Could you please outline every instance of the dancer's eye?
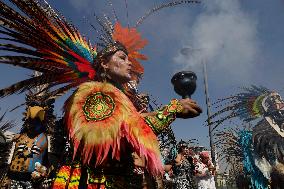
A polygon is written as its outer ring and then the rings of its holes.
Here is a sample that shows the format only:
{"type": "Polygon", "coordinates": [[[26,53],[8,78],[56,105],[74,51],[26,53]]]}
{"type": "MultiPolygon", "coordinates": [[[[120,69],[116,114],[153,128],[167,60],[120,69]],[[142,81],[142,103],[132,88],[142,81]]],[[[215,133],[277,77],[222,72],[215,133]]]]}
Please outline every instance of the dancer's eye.
{"type": "Polygon", "coordinates": [[[121,58],[119,59],[126,60],[126,56],[123,55],[119,57],[121,58]]]}

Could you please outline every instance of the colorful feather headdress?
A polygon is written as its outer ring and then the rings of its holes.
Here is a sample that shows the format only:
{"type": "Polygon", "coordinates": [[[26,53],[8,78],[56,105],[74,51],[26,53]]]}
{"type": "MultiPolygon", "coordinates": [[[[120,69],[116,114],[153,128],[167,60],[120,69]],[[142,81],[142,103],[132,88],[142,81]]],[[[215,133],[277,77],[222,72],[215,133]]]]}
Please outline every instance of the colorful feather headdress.
{"type": "Polygon", "coordinates": [[[106,15],[103,19],[96,16],[98,22],[102,29],[99,30],[95,28],[97,32],[97,37],[100,41],[94,46],[71,24],[61,15],[52,9],[46,1],[42,0],[10,0],[11,3],[15,5],[17,9],[12,7],[2,1],[0,3],[0,20],[1,30],[0,28],[1,40],[0,48],[2,51],[18,53],[15,55],[0,56],[0,63],[17,66],[37,71],[42,72],[42,75],[21,81],[4,89],[0,90],[0,98],[18,92],[19,93],[43,84],[49,84],[50,95],[54,96],[63,94],[70,89],[77,86],[86,81],[94,79],[96,75],[95,60],[100,58],[109,53],[112,53],[118,50],[124,50],[128,55],[130,60],[133,64],[133,71],[134,75],[139,76],[143,74],[144,70],[139,60],[146,60],[146,56],[138,53],[147,43],[146,39],[142,39],[136,28],[149,16],[160,9],[173,6],[184,3],[193,3],[199,1],[186,1],[180,0],[162,4],[152,9],[139,19],[135,27],[131,27],[123,28],[115,15],[116,21],[114,25],[106,15]],[[100,47],[104,48],[101,50],[97,49],[100,47]]]}
{"type": "Polygon", "coordinates": [[[220,109],[209,118],[213,120],[212,123],[214,127],[214,129],[227,120],[237,117],[246,122],[249,122],[256,119],[260,117],[264,114],[264,110],[262,106],[262,102],[265,97],[271,93],[268,89],[263,87],[259,87],[252,85],[251,87],[247,88],[243,88],[244,92],[239,93],[235,95],[231,96],[227,98],[221,99],[214,104],[220,109]],[[215,118],[216,121],[214,121],[215,118]]]}

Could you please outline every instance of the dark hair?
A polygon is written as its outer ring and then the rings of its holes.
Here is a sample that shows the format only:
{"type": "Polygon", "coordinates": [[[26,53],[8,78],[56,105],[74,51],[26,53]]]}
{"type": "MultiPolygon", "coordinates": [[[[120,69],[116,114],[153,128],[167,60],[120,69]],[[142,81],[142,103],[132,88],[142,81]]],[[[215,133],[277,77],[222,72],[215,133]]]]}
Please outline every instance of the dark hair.
{"type": "Polygon", "coordinates": [[[109,46],[106,47],[98,52],[96,58],[97,63],[102,63],[100,62],[108,60],[111,56],[112,55],[118,51],[120,50],[124,52],[128,55],[128,52],[125,46],[119,42],[115,42],[113,45],[109,46]]]}
{"type": "Polygon", "coordinates": [[[183,152],[186,148],[189,148],[185,145],[181,145],[178,150],[178,154],[179,153],[183,152]]]}

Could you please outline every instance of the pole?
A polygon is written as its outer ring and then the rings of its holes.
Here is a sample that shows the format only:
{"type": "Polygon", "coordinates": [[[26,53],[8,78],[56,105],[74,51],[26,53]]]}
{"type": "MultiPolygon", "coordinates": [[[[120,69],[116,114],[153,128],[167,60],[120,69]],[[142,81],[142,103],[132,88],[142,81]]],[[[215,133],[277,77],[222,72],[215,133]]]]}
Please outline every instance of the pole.
{"type": "Polygon", "coordinates": [[[211,114],[210,109],[211,104],[210,103],[208,91],[208,82],[207,73],[207,69],[205,61],[202,61],[203,67],[204,80],[205,92],[206,97],[207,113],[207,117],[208,117],[207,121],[209,128],[209,136],[210,142],[211,156],[213,165],[216,167],[215,150],[214,144],[213,141],[213,137],[212,126],[210,118],[211,114]]]}

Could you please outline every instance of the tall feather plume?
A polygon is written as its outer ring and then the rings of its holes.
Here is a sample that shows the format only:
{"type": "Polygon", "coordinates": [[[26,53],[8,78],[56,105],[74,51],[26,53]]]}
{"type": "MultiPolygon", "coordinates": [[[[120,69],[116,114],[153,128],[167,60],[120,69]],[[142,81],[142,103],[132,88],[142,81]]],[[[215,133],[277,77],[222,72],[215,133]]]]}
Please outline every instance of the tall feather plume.
{"type": "Polygon", "coordinates": [[[166,8],[176,6],[181,4],[190,3],[200,3],[200,1],[195,0],[191,1],[193,0],[176,0],[178,1],[173,1],[166,3],[161,4],[157,6],[156,6],[148,11],[140,18],[139,18],[134,27],[136,28],[142,24],[147,18],[156,12],[164,8],[166,8]]]}
{"type": "Polygon", "coordinates": [[[217,110],[210,118],[212,121],[213,128],[217,128],[220,125],[226,121],[237,117],[241,119],[242,121],[249,122],[257,119],[263,115],[263,112],[261,104],[264,97],[269,94],[270,91],[266,88],[259,86],[261,87],[258,87],[253,85],[249,87],[245,87],[241,88],[244,92],[239,93],[226,98],[220,99],[216,102],[214,104],[217,108],[217,110]]]}
{"type": "MultiPolygon", "coordinates": [[[[37,58],[22,56],[0,56],[0,63],[3,64],[7,64],[21,67],[37,71],[42,72],[47,72],[60,73],[65,71],[67,71],[62,68],[61,70],[60,68],[60,64],[56,63],[57,62],[50,61],[45,59],[37,58]]],[[[71,71],[71,68],[68,70],[71,71]]]]}
{"type": "Polygon", "coordinates": [[[111,0],[108,0],[109,5],[112,9],[112,13],[114,18],[115,23],[116,22],[120,21],[119,20],[115,10],[113,6],[113,4],[111,0]]]}
{"type": "Polygon", "coordinates": [[[147,40],[141,38],[141,34],[135,29],[137,28],[123,28],[120,23],[116,23],[114,27],[113,38],[115,41],[119,41],[120,43],[124,45],[128,52],[128,56],[130,61],[132,62],[133,68],[136,72],[136,74],[140,75],[143,74],[144,70],[143,66],[139,63],[137,59],[144,60],[148,59],[147,58],[146,56],[139,53],[138,51],[142,49],[148,42],[147,40]]]}
{"type": "Polygon", "coordinates": [[[101,18],[94,13],[94,17],[95,17],[98,23],[101,27],[102,28],[101,32],[104,37],[107,41],[107,45],[109,45],[113,44],[112,33],[111,26],[110,26],[103,21],[102,18],[101,18]]]}
{"type": "Polygon", "coordinates": [[[91,20],[86,17],[83,17],[85,22],[90,25],[92,29],[96,32],[97,35],[96,38],[99,42],[96,42],[96,45],[102,47],[106,47],[106,45],[108,42],[104,35],[101,33],[100,32],[94,24],[89,21],[91,20]],[[99,44],[101,45],[98,45],[99,44]]]}
{"type": "Polygon", "coordinates": [[[4,132],[14,127],[15,125],[14,121],[5,121],[4,123],[4,118],[6,114],[6,111],[2,116],[1,114],[0,121],[1,125],[0,128],[0,132],[4,132]]]}
{"type": "Polygon", "coordinates": [[[40,85],[48,83],[55,82],[60,76],[57,75],[59,74],[49,74],[47,75],[43,75],[35,77],[21,81],[10,86],[6,88],[0,90],[0,96],[3,97],[13,94],[17,92],[21,93],[25,91],[40,85]]]}
{"type": "Polygon", "coordinates": [[[128,4],[127,0],[124,0],[126,12],[127,25],[129,29],[130,27],[129,14],[128,8],[128,4]]]}
{"type": "MultiPolygon", "coordinates": [[[[3,2],[0,2],[0,33],[4,35],[1,38],[0,50],[8,52],[9,51],[22,54],[18,56],[4,55],[0,57],[0,63],[21,67],[42,72],[42,76],[32,78],[21,81],[5,89],[0,90],[0,98],[18,92],[22,92],[42,84],[50,82],[51,86],[55,87],[60,84],[67,84],[68,87],[72,86],[76,87],[76,80],[81,79],[86,80],[94,78],[96,73],[93,67],[94,59],[96,56],[96,48],[92,46],[88,40],[80,34],[78,30],[71,24],[59,13],[52,9],[45,1],[27,0],[10,0],[12,4],[18,8],[11,7],[3,2]],[[73,81],[73,86],[69,84],[73,81]]],[[[65,91],[64,85],[54,90],[54,92],[65,91]]]]}
{"type": "Polygon", "coordinates": [[[245,136],[244,134],[247,133],[251,133],[250,129],[243,128],[239,125],[235,128],[228,128],[224,129],[216,134],[216,138],[217,140],[215,144],[217,148],[218,158],[218,159],[221,165],[223,162],[228,165],[229,170],[232,175],[230,176],[235,177],[237,177],[242,171],[245,164],[244,163],[247,157],[245,155],[244,147],[242,143],[239,141],[243,141],[245,136]]]}

